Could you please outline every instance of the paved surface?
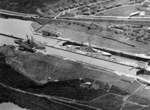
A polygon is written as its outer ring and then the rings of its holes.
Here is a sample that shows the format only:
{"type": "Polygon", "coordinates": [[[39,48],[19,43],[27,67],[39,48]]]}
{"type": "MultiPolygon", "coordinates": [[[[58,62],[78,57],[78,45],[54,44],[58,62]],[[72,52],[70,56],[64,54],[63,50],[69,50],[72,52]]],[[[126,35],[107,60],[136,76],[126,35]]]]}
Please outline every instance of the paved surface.
{"type": "Polygon", "coordinates": [[[132,74],[136,74],[136,69],[131,69],[132,67],[122,65],[111,62],[106,61],[94,58],[79,54],[63,50],[64,49],[59,49],[59,46],[58,48],[54,47],[57,43],[58,43],[56,39],[52,40],[53,39],[44,39],[39,36],[35,37],[36,40],[43,42],[45,42],[47,46],[46,49],[46,53],[44,50],[43,53],[48,54],[59,55],[65,58],[67,58],[73,60],[78,61],[89,64],[102,67],[107,68],[109,70],[117,71],[119,72],[132,74]]]}
{"type": "Polygon", "coordinates": [[[81,21],[85,22],[85,21],[100,22],[106,22],[121,23],[125,23],[129,24],[130,23],[135,24],[139,24],[150,25],[148,24],[150,21],[150,17],[130,17],[116,16],[118,17],[112,16],[103,16],[99,17],[93,16],[85,16],[81,15],[83,16],[71,17],[59,17],[56,19],[63,19],[70,20],[81,21]]]}

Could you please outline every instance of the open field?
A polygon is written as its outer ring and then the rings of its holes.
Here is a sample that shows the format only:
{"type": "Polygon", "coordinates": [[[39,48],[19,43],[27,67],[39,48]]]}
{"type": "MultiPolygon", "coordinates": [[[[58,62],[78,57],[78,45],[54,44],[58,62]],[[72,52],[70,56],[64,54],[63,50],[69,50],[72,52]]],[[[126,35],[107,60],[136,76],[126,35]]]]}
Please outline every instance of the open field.
{"type": "MultiPolygon", "coordinates": [[[[109,48],[121,51],[123,51],[140,54],[148,54],[150,51],[149,49],[150,45],[148,40],[144,41],[136,40],[136,35],[131,36],[127,36],[126,33],[133,33],[129,31],[129,32],[125,29],[127,31],[122,30],[118,30],[112,27],[118,25],[115,23],[99,22],[99,24],[97,25],[93,23],[83,23],[79,22],[63,21],[59,20],[61,21],[56,20],[58,21],[52,21],[40,30],[52,31],[56,31],[60,33],[62,38],[72,40],[70,41],[75,41],[79,43],[84,43],[88,44],[89,42],[94,46],[109,48]],[[111,26],[111,30],[110,28],[111,26]],[[95,29],[92,29],[93,28],[95,29]],[[128,45],[129,44],[131,45],[128,45]],[[132,45],[134,46],[131,46],[132,45]]],[[[128,23],[127,25],[125,24],[122,25],[118,24],[120,26],[124,26],[124,28],[130,28],[134,30],[138,30],[136,28],[134,29],[131,24],[131,27],[128,23]]],[[[143,28],[139,30],[141,30],[141,37],[143,32],[143,28]]],[[[136,25],[139,26],[141,25],[136,25]]],[[[37,28],[36,26],[35,28],[37,28]]]]}
{"type": "Polygon", "coordinates": [[[100,12],[100,14],[97,13],[96,15],[99,16],[99,15],[108,16],[128,16],[132,13],[138,11],[137,8],[138,6],[139,8],[140,4],[137,4],[133,5],[126,5],[118,7],[104,11],[100,12]]]}

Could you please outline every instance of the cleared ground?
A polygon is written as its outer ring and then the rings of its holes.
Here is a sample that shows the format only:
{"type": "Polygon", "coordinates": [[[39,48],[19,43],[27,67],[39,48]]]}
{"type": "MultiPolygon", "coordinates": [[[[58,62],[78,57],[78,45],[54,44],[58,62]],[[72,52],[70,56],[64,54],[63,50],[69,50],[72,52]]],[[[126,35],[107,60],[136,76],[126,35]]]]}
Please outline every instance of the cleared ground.
{"type": "MultiPolygon", "coordinates": [[[[138,11],[137,8],[137,7],[141,5],[139,3],[138,5],[136,4],[134,5],[126,5],[118,7],[104,11],[103,11],[99,13],[103,13],[104,16],[128,16],[132,13],[138,11]]],[[[98,16],[102,14],[96,14],[98,16]]]]}
{"type": "MultiPolygon", "coordinates": [[[[69,24],[69,20],[68,22],[60,21],[52,21],[47,25],[40,30],[55,31],[56,31],[60,33],[62,38],[67,39],[81,43],[86,43],[86,44],[90,43],[93,45],[97,45],[95,46],[109,48],[121,51],[124,51],[133,53],[144,54],[148,54],[150,51],[150,45],[148,40],[147,43],[139,42],[138,42],[135,40],[131,40],[125,35],[120,34],[116,34],[107,29],[108,26],[113,24],[104,22],[100,22],[99,25],[93,24],[95,25],[95,29],[94,30],[90,28],[89,29],[90,25],[92,28],[91,24],[86,24],[71,22],[69,24]],[[130,45],[135,45],[135,47],[126,44],[124,43],[132,44],[130,45]]],[[[37,26],[33,28],[37,28],[37,26]]]]}

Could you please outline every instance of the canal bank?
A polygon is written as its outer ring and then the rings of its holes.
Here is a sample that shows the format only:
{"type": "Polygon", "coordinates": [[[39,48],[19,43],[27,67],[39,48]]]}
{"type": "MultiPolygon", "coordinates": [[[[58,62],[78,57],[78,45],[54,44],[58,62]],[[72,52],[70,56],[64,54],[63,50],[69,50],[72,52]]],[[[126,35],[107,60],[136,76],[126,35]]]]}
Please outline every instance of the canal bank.
{"type": "MultiPolygon", "coordinates": [[[[139,79],[146,82],[148,81],[140,77],[136,76],[135,77],[136,69],[128,67],[122,65],[120,66],[111,62],[104,61],[74,53],[59,49],[50,45],[52,43],[57,43],[50,40],[43,39],[41,35],[38,39],[43,42],[47,42],[46,52],[44,51],[38,51],[43,53],[43,56],[54,56],[50,60],[46,60],[46,62],[51,63],[51,65],[55,65],[54,68],[50,68],[51,72],[47,72],[54,77],[58,76],[54,73],[58,73],[64,78],[69,77],[73,78],[69,74],[76,75],[73,73],[76,72],[77,77],[80,73],[88,75],[84,78],[91,78],[85,82],[77,80],[75,85],[73,80],[67,81],[62,81],[56,80],[52,83],[46,83],[45,85],[39,86],[23,84],[21,80],[23,78],[16,78],[15,73],[12,73],[12,70],[1,68],[2,69],[3,76],[1,77],[1,81],[5,81],[12,86],[16,86],[18,84],[17,89],[4,84],[0,82],[1,97],[5,96],[3,97],[12,101],[18,105],[22,106],[26,108],[33,108],[33,110],[41,109],[46,110],[50,109],[54,110],[57,108],[60,110],[64,109],[67,110],[90,110],[85,107],[85,103],[98,108],[97,110],[101,110],[101,106],[105,110],[119,110],[124,103],[129,103],[133,106],[141,108],[142,107],[149,107],[149,101],[150,97],[149,97],[144,94],[149,94],[149,89],[146,89],[144,84],[137,80],[139,79]],[[73,99],[68,99],[62,102],[62,100],[52,100],[48,97],[42,94],[54,95],[62,96],[65,100],[65,96],[73,99]],[[84,65],[83,68],[87,68],[86,72],[79,69],[76,69],[73,71],[74,66],[72,62],[77,63],[74,67],[82,67],[76,62],[78,62],[84,65]],[[84,105],[84,107],[79,104],[75,102],[79,100],[74,100],[75,98],[83,100],[87,100],[90,102],[81,101],[84,105]],[[53,61],[56,58],[60,58],[62,62],[53,61]],[[126,96],[131,96],[129,100],[124,101],[123,99],[127,99],[126,96]],[[133,100],[137,97],[143,101],[133,100]],[[65,63],[68,61],[72,64],[70,65],[65,63]],[[14,84],[15,80],[19,82],[14,84]],[[26,90],[20,90],[18,88],[24,89],[26,90]],[[135,91],[141,92],[142,90],[142,94],[135,91]],[[68,73],[67,75],[61,73],[68,73]],[[34,92],[35,94],[30,94],[34,92]],[[4,71],[7,73],[3,73],[4,71]],[[22,87],[27,86],[24,88],[22,87]],[[114,102],[115,99],[115,104],[114,102]]],[[[21,22],[15,21],[13,25],[17,29],[9,30],[13,27],[7,27],[12,25],[8,25],[3,31],[10,35],[18,36],[23,39],[26,39],[26,34],[32,35],[29,24],[28,23],[24,25],[24,21],[21,22]],[[17,31],[18,27],[20,31],[17,31]],[[21,24],[18,23],[23,23],[21,24]]],[[[35,71],[35,75],[38,76],[37,72],[41,72],[43,76],[43,71],[48,69],[45,69],[38,71],[42,64],[44,68],[48,68],[51,66],[45,66],[45,61],[42,59],[37,66],[35,61],[40,59],[37,54],[35,54],[36,58],[30,57],[33,61],[29,59],[29,56],[21,56],[27,52],[20,51],[21,54],[16,56],[20,56],[23,58],[21,61],[25,60],[26,66],[33,74],[33,68],[35,71]],[[29,62],[31,63],[29,66],[29,62]]],[[[4,37],[6,41],[0,41],[3,43],[9,43],[8,37],[4,37]]],[[[9,63],[10,63],[17,60],[12,59],[9,63]]],[[[31,53],[27,53],[27,55],[31,55],[31,53]]],[[[50,77],[46,79],[50,81],[50,77]]],[[[129,107],[127,104],[124,107],[129,107]]],[[[82,80],[79,76],[78,79],[82,80]]],[[[4,28],[6,26],[3,24],[4,28]]],[[[11,65],[14,66],[16,65],[11,65]]]]}

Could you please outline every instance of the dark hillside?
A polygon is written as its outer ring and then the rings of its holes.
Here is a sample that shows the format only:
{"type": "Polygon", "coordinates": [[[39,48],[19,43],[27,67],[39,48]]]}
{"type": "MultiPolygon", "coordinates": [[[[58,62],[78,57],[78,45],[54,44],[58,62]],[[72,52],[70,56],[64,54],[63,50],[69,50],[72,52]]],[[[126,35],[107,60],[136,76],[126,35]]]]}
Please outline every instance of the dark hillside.
{"type": "Polygon", "coordinates": [[[4,9],[18,12],[27,13],[35,14],[39,14],[43,16],[49,16],[54,15],[60,12],[62,10],[60,9],[65,9],[70,7],[71,6],[75,6],[80,4],[78,3],[85,3],[85,4],[89,2],[95,2],[99,0],[0,0],[0,9],[4,9]]]}
{"type": "Polygon", "coordinates": [[[45,5],[43,4],[53,4],[61,0],[0,0],[0,7],[1,9],[5,9],[13,11],[21,12],[30,13],[36,13],[36,9],[39,8],[44,9],[45,5]]]}
{"type": "Polygon", "coordinates": [[[49,15],[57,13],[59,8],[62,8],[67,7],[71,5],[77,3],[81,3],[79,2],[83,0],[0,0],[0,9],[4,9],[18,12],[27,13],[36,14],[49,15]]]}

